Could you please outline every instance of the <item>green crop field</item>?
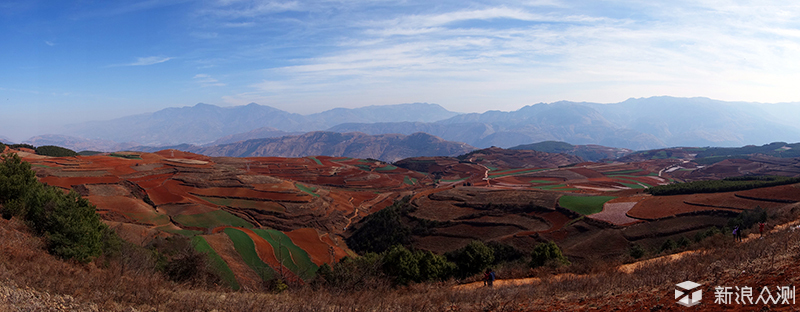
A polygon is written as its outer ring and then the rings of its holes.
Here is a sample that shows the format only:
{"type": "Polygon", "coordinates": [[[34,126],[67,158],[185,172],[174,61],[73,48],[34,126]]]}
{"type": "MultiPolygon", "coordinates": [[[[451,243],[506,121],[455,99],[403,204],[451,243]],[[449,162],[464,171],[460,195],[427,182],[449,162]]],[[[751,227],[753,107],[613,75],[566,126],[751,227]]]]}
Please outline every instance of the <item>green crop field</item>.
{"type": "Polygon", "coordinates": [[[319,166],[323,165],[320,160],[312,156],[309,156],[308,158],[314,161],[319,165],[321,165],[319,166]]]}
{"type": "Polygon", "coordinates": [[[252,225],[243,219],[222,210],[216,210],[211,212],[189,215],[177,215],[173,216],[173,220],[185,226],[205,228],[214,228],[227,225],[232,226],[248,228],[252,228],[252,225]]]}
{"type": "Polygon", "coordinates": [[[556,188],[565,187],[568,185],[562,184],[554,184],[556,185],[551,185],[537,186],[533,188],[544,190],[550,190],[556,188]]]}
{"type": "Polygon", "coordinates": [[[446,180],[444,179],[440,180],[440,182],[449,183],[464,181],[464,180],[469,179],[466,177],[464,178],[452,180],[446,180]]]}
{"type": "Polygon", "coordinates": [[[412,178],[407,177],[409,176],[404,176],[404,180],[403,181],[405,184],[412,185],[416,184],[417,180],[418,179],[412,178]]]}
{"type": "Polygon", "coordinates": [[[547,184],[553,183],[557,183],[558,182],[543,180],[530,180],[529,183],[547,184]]]}
{"type": "Polygon", "coordinates": [[[208,259],[210,260],[210,264],[217,270],[223,280],[234,290],[239,290],[240,286],[237,281],[233,272],[227,264],[214,250],[202,236],[194,236],[192,240],[193,247],[199,252],[207,254],[208,259]]]}
{"type": "Polygon", "coordinates": [[[643,171],[642,169],[631,169],[633,170],[628,170],[614,171],[602,173],[607,176],[616,175],[620,175],[632,173],[635,173],[643,171]]]}
{"type": "Polygon", "coordinates": [[[317,189],[316,188],[310,187],[304,185],[299,183],[295,183],[295,186],[302,191],[307,193],[315,197],[319,197],[321,196],[313,192],[317,189]]]}
{"type": "Polygon", "coordinates": [[[277,259],[286,267],[304,280],[308,280],[314,277],[318,268],[311,260],[307,252],[294,244],[288,236],[281,232],[276,230],[271,230],[257,229],[253,231],[272,245],[277,259]]]}
{"type": "Polygon", "coordinates": [[[511,173],[504,173],[513,170],[519,170],[517,169],[513,169],[500,171],[492,172],[489,173],[489,177],[494,178],[504,177],[507,176],[522,175],[526,174],[540,171],[544,170],[548,170],[545,168],[541,168],[539,169],[532,169],[511,173]]]}
{"type": "Polygon", "coordinates": [[[251,238],[245,233],[240,230],[232,228],[225,228],[224,233],[227,234],[232,241],[236,250],[242,257],[245,263],[249,266],[265,281],[271,280],[275,278],[275,271],[259,257],[255,248],[255,245],[251,238]]]}
{"type": "Polygon", "coordinates": [[[397,169],[397,167],[393,165],[386,165],[386,166],[374,169],[377,171],[389,171],[397,169]]]}
{"type": "Polygon", "coordinates": [[[131,154],[125,154],[111,153],[109,156],[115,157],[128,159],[135,160],[141,160],[140,156],[139,155],[131,154]]]}
{"type": "Polygon", "coordinates": [[[353,158],[349,157],[344,157],[346,158],[336,159],[331,160],[329,161],[336,162],[340,162],[350,160],[353,158]]]}
{"type": "Polygon", "coordinates": [[[559,198],[558,203],[560,206],[578,213],[582,215],[590,215],[602,211],[604,203],[617,197],[607,196],[572,196],[566,195],[559,198]]]}

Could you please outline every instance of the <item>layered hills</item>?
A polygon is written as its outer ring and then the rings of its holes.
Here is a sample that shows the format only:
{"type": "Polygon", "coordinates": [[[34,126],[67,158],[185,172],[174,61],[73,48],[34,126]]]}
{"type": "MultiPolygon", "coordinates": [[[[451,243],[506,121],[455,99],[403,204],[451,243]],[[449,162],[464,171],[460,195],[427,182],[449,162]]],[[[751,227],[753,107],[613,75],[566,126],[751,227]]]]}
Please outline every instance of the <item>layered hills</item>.
{"type": "Polygon", "coordinates": [[[608,104],[566,101],[529,105],[514,111],[489,111],[482,113],[457,114],[438,105],[417,103],[344,109],[340,108],[309,115],[301,115],[254,103],[244,106],[222,107],[206,104],[164,110],[105,121],[97,121],[67,126],[59,134],[73,137],[37,137],[28,143],[48,139],[50,144],[76,149],[111,151],[120,146],[220,145],[245,140],[295,135],[311,131],[362,132],[370,135],[427,133],[449,141],[461,142],[480,148],[496,146],[505,148],[542,141],[561,141],[576,145],[598,145],[635,150],[653,149],[674,146],[738,146],[778,141],[800,141],[800,129],[787,115],[798,110],[798,103],[765,104],[721,101],[703,98],[650,97],[608,104]]]}

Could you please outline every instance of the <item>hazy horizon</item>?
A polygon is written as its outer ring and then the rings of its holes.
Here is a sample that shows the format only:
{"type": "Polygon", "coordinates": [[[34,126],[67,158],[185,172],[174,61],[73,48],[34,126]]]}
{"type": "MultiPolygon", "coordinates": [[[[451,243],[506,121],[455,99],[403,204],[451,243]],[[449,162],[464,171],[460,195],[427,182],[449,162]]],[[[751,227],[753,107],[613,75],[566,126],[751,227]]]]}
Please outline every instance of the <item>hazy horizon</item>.
{"type": "Polygon", "coordinates": [[[512,111],[527,105],[560,101],[616,103],[627,99],[665,95],[679,97],[706,97],[718,100],[771,103],[800,101],[794,82],[800,80],[800,23],[800,5],[774,1],[668,1],[660,2],[614,1],[607,2],[543,0],[521,1],[442,1],[435,4],[419,1],[312,1],[228,0],[204,1],[39,2],[11,0],[0,3],[0,39],[8,48],[2,52],[0,79],[0,134],[17,141],[49,132],[62,125],[114,118],[203,103],[224,106],[244,105],[251,102],[305,115],[339,107],[349,108],[419,102],[435,103],[454,112],[512,111]]]}

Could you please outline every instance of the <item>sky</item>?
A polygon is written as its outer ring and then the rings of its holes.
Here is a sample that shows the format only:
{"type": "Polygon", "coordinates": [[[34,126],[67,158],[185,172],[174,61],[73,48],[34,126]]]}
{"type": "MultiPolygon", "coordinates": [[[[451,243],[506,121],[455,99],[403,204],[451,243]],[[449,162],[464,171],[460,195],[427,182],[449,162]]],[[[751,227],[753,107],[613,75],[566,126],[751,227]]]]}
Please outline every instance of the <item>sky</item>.
{"type": "Polygon", "coordinates": [[[492,109],[511,111],[530,104],[563,100],[614,103],[630,98],[666,95],[682,97],[704,96],[720,100],[762,102],[800,102],[800,3],[792,1],[673,0],[669,1],[572,1],[550,0],[508,1],[325,0],[313,1],[225,0],[168,0],[68,1],[2,0],[0,8],[0,135],[17,141],[56,130],[60,125],[111,118],[203,103],[225,106],[243,105],[253,102],[305,115],[333,108],[420,102],[435,103],[457,112],[481,112],[492,109]]]}

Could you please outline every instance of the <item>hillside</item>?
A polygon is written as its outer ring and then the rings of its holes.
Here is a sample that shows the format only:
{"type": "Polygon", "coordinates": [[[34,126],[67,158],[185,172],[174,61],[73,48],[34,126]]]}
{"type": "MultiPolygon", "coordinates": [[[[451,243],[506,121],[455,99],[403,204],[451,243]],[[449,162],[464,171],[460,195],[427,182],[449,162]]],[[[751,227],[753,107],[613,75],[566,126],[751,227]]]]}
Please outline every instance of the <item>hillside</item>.
{"type": "Polygon", "coordinates": [[[619,148],[608,147],[597,145],[572,145],[566,142],[554,141],[543,141],[543,142],[521,145],[509,148],[512,150],[531,150],[550,153],[563,153],[577,156],[589,161],[596,161],[604,159],[609,159],[613,160],[633,152],[632,150],[619,148]]]}
{"type": "Polygon", "coordinates": [[[450,156],[459,155],[470,151],[475,148],[463,143],[445,141],[437,137],[423,133],[417,133],[409,135],[392,134],[378,135],[370,135],[359,133],[311,132],[303,135],[251,140],[235,143],[215,146],[190,148],[191,152],[212,156],[249,157],[263,156],[296,157],[319,155],[340,157],[369,158],[391,162],[410,157],[419,156],[450,156]]]}

